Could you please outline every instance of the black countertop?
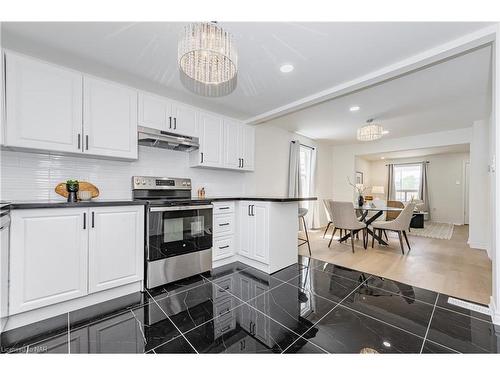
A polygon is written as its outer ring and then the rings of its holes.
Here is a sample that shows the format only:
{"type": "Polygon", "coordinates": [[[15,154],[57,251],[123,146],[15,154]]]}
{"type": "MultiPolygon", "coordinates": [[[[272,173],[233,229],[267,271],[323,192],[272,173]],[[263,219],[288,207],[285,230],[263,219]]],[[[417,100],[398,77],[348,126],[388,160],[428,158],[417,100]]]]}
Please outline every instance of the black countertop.
{"type": "MultiPolygon", "coordinates": [[[[19,201],[5,202],[6,205],[10,206],[10,209],[24,209],[47,208],[67,208],[86,207],[109,206],[143,205],[147,205],[147,201],[137,200],[102,200],[98,199],[96,200],[73,202],[68,202],[61,200],[49,200],[27,201],[19,201]]],[[[192,197],[192,201],[206,201],[206,203],[228,201],[259,201],[278,202],[282,203],[304,201],[312,201],[318,199],[315,197],[300,198],[278,197],[257,197],[212,197],[200,199],[196,197],[192,197]]]]}
{"type": "Polygon", "coordinates": [[[239,201],[243,200],[247,201],[259,201],[280,202],[289,202],[308,201],[312,201],[317,200],[317,197],[292,198],[288,197],[273,197],[259,196],[255,197],[250,196],[248,197],[214,197],[204,198],[204,200],[215,202],[220,201],[239,201]]]}
{"type": "Polygon", "coordinates": [[[110,206],[142,205],[146,205],[146,202],[142,201],[126,200],[100,200],[99,199],[95,200],[74,202],[68,202],[61,200],[50,200],[28,201],[14,201],[10,202],[10,209],[24,209],[47,208],[68,208],[87,207],[110,206]]]}

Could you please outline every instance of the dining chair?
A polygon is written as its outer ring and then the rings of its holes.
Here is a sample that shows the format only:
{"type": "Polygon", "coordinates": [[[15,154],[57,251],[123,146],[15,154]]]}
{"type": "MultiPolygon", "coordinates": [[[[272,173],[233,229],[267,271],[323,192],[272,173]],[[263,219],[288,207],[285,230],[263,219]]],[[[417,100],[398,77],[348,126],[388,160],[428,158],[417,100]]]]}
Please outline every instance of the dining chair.
{"type": "Polygon", "coordinates": [[[323,202],[328,222],[327,226],[323,235],[323,237],[324,239],[330,226],[333,222],[332,217],[332,211],[331,202],[334,200],[330,199],[323,199],[323,202]]]}
{"type": "MultiPolygon", "coordinates": [[[[409,250],[411,249],[407,236],[406,232],[409,228],[411,220],[413,215],[414,207],[414,203],[408,203],[402,211],[398,212],[398,216],[393,220],[387,221],[376,221],[372,223],[373,231],[379,230],[379,238],[382,234],[382,231],[393,231],[398,233],[401,249],[403,255],[405,254],[403,245],[402,236],[404,236],[409,250]]],[[[372,236],[372,249],[374,246],[374,241],[376,237],[372,236]]]]}
{"type": "Polygon", "coordinates": [[[363,246],[366,250],[368,241],[366,224],[358,220],[356,216],[354,207],[352,202],[348,202],[332,201],[332,217],[335,228],[334,232],[330,241],[329,246],[330,247],[334,234],[337,229],[349,230],[350,234],[352,251],[354,254],[354,237],[357,232],[363,231],[363,246]]]}

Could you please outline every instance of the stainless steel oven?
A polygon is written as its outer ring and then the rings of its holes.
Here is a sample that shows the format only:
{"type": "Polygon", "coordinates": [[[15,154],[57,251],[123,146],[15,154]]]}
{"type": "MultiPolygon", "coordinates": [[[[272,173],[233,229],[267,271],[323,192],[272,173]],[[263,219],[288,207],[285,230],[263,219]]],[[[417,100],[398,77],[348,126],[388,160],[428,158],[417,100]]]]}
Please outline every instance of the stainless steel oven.
{"type": "Polygon", "coordinates": [[[212,266],[212,205],[202,200],[191,199],[191,181],[187,179],[151,177],[137,177],[133,177],[133,193],[134,199],[147,200],[145,259],[146,285],[148,289],[211,270],[212,266]]]}

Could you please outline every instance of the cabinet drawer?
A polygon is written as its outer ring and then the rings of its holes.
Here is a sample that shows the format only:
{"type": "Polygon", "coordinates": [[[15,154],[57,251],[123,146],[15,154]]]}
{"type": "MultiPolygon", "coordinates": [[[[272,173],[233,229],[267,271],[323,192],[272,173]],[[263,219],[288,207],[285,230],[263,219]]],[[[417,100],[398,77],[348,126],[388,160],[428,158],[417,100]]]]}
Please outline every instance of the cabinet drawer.
{"type": "Polygon", "coordinates": [[[214,220],[213,227],[214,227],[213,232],[214,237],[229,235],[234,233],[234,217],[233,213],[228,215],[218,215],[214,216],[214,220]]]}
{"type": "Polygon", "coordinates": [[[232,278],[231,276],[226,278],[217,280],[217,285],[214,285],[215,293],[215,300],[217,300],[228,297],[229,296],[227,292],[233,292],[232,278]]]}
{"type": "Polygon", "coordinates": [[[231,202],[214,202],[213,205],[213,213],[214,215],[223,214],[233,213],[235,208],[235,202],[229,201],[231,202]]]}
{"type": "Polygon", "coordinates": [[[219,301],[215,304],[215,317],[220,317],[224,319],[229,316],[233,316],[232,312],[233,306],[233,300],[232,298],[229,298],[219,301]]]}
{"type": "Polygon", "coordinates": [[[234,236],[229,236],[227,237],[222,237],[214,239],[213,244],[213,259],[216,260],[222,259],[234,255],[234,236]]]}
{"type": "Polygon", "coordinates": [[[222,320],[215,320],[214,325],[214,334],[215,338],[217,338],[232,330],[236,328],[236,322],[234,318],[235,317],[230,314],[229,313],[227,318],[222,320]]]}

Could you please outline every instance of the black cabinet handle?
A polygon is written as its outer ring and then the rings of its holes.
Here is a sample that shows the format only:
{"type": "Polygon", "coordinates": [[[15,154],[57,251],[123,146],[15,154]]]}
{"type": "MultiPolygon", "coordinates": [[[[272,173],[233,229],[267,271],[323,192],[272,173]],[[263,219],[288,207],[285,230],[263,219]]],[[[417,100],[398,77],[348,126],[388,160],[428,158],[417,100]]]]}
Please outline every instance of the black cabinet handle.
{"type": "Polygon", "coordinates": [[[226,331],[230,328],[230,324],[229,326],[227,326],[221,329],[221,333],[225,332],[226,331]]]}
{"type": "Polygon", "coordinates": [[[90,136],[86,135],[86,150],[88,150],[89,138],[89,137],[90,136]]]}
{"type": "Polygon", "coordinates": [[[174,129],[176,129],[176,117],[174,117],[174,129]]]}
{"type": "Polygon", "coordinates": [[[78,133],[78,142],[77,140],[78,145],[78,149],[82,148],[81,147],[81,135],[82,134],[78,133]]]}
{"type": "Polygon", "coordinates": [[[249,205],[248,208],[248,216],[251,216],[251,205],[249,205]]]}
{"type": "Polygon", "coordinates": [[[200,152],[201,160],[200,164],[201,163],[205,162],[204,161],[204,157],[203,152],[200,152]]]}
{"type": "Polygon", "coordinates": [[[219,210],[223,210],[230,209],[230,207],[220,207],[219,210]]]}
{"type": "Polygon", "coordinates": [[[251,207],[251,216],[255,216],[254,211],[254,205],[249,206],[251,207]]]}
{"type": "Polygon", "coordinates": [[[240,159],[242,160],[242,168],[244,168],[244,158],[240,159]]]}
{"type": "Polygon", "coordinates": [[[224,246],[218,248],[221,249],[229,248],[229,245],[226,245],[224,246]]]}
{"type": "Polygon", "coordinates": [[[86,212],[84,212],[83,215],[83,228],[85,231],[86,227],[86,212]]]}
{"type": "Polygon", "coordinates": [[[225,226],[229,225],[229,223],[220,223],[219,226],[225,226]]]}
{"type": "Polygon", "coordinates": [[[95,217],[94,212],[92,212],[92,215],[91,220],[92,224],[91,225],[93,229],[94,227],[94,215],[95,217]]]}
{"type": "Polygon", "coordinates": [[[227,308],[219,313],[219,315],[223,315],[229,312],[230,310],[229,306],[228,308],[227,308]]]}
{"type": "Polygon", "coordinates": [[[173,117],[169,116],[169,129],[173,128],[172,127],[172,118],[173,117]]]}

